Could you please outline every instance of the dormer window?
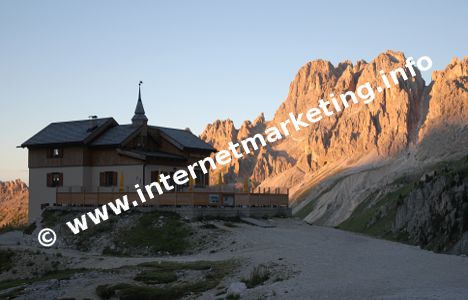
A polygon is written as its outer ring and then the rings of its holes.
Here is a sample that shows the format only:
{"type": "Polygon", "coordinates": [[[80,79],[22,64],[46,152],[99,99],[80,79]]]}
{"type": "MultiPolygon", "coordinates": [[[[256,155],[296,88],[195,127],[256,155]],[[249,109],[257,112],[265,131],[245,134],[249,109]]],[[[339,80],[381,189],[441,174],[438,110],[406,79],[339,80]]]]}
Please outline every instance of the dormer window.
{"type": "Polygon", "coordinates": [[[61,158],[63,155],[63,151],[62,149],[58,147],[53,147],[55,148],[50,148],[49,151],[49,157],[52,158],[61,158]]]}

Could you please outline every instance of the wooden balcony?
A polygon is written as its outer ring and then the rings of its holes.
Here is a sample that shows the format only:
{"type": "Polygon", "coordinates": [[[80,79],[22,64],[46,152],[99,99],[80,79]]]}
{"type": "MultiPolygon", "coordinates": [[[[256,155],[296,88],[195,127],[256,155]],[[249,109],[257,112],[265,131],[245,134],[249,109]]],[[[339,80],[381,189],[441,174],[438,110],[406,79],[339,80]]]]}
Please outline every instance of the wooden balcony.
{"type": "Polygon", "coordinates": [[[79,191],[72,189],[62,189],[56,191],[56,204],[64,206],[96,206],[106,204],[127,195],[129,204],[136,200],[139,206],[146,206],[161,207],[172,206],[177,207],[181,206],[202,207],[288,207],[288,193],[282,193],[278,190],[274,193],[270,192],[266,189],[262,192],[220,191],[213,190],[197,191],[167,192],[161,195],[156,195],[153,199],[149,199],[148,195],[145,194],[146,200],[143,204],[136,192],[102,191],[79,191]]]}

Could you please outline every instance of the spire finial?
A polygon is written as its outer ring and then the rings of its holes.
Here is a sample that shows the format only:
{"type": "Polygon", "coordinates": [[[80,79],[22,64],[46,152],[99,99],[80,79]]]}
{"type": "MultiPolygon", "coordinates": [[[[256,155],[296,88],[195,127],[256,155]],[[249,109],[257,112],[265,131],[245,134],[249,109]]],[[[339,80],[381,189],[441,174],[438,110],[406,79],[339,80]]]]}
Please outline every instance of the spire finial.
{"type": "Polygon", "coordinates": [[[141,86],[143,83],[144,82],[140,80],[138,84],[139,88],[138,102],[139,101],[141,101],[141,86]]]}

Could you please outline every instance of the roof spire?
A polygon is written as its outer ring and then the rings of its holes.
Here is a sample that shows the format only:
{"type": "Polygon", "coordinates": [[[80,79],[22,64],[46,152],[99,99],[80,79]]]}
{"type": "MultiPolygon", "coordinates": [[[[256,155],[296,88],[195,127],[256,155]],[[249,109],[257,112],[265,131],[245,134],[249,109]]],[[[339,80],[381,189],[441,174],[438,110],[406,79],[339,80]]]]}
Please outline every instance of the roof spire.
{"type": "Polygon", "coordinates": [[[139,80],[138,89],[138,99],[136,107],[134,116],[132,118],[132,124],[136,126],[145,125],[147,124],[148,118],[146,117],[141,98],[141,84],[143,84],[143,82],[139,80]]]}

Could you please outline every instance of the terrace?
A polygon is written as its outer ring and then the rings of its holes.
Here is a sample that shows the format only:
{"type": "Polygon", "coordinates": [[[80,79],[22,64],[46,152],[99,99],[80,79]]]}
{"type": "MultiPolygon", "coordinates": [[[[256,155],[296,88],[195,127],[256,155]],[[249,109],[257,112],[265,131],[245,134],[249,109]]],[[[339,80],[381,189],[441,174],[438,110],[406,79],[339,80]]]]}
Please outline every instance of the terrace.
{"type": "MultiPolygon", "coordinates": [[[[147,200],[143,206],[150,207],[213,207],[219,208],[228,207],[246,208],[265,207],[288,207],[288,201],[289,191],[286,189],[269,189],[271,188],[253,189],[248,191],[228,186],[216,186],[216,187],[185,189],[177,191],[166,192],[161,195],[156,195],[152,200],[146,195],[147,200]]],[[[56,203],[60,206],[96,206],[103,205],[116,200],[126,194],[130,203],[134,200],[139,200],[138,194],[127,187],[121,190],[117,187],[107,188],[97,187],[93,188],[75,187],[58,187],[56,190],[56,203]]]]}

